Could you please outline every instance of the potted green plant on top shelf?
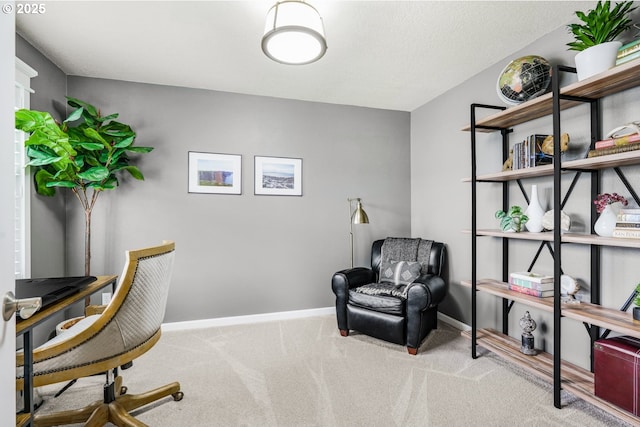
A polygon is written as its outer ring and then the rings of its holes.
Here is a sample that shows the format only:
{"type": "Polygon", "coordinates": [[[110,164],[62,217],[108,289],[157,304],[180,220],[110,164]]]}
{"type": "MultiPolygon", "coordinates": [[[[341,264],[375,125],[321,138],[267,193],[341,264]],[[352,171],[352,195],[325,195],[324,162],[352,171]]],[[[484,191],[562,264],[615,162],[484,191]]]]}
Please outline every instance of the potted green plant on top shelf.
{"type": "Polygon", "coordinates": [[[598,1],[596,7],[586,13],[579,11],[574,12],[583,23],[574,23],[567,26],[568,30],[575,37],[575,41],[568,43],[569,49],[579,51],[575,58],[578,80],[582,80],[614,67],[618,49],[621,47],[621,42],[615,39],[631,27],[633,21],[628,17],[635,8],[632,1],[616,3],[612,10],[610,1],[603,2],[598,1]]]}
{"type": "Polygon", "coordinates": [[[56,188],[68,188],[80,202],[84,210],[85,222],[85,275],[90,275],[91,247],[91,218],[93,209],[99,196],[103,191],[115,189],[119,184],[118,175],[123,171],[127,171],[134,179],[143,180],[143,175],[138,168],[130,163],[129,153],[149,153],[154,148],[134,146],[136,134],[129,125],[116,121],[117,113],[105,116],[94,106],[78,99],[67,97],[68,103],[74,109],[64,122],[59,123],[47,112],[22,109],[15,112],[15,128],[30,133],[25,142],[28,166],[36,169],[35,176],[36,190],[38,194],[51,197],[56,194],[56,188]]]}

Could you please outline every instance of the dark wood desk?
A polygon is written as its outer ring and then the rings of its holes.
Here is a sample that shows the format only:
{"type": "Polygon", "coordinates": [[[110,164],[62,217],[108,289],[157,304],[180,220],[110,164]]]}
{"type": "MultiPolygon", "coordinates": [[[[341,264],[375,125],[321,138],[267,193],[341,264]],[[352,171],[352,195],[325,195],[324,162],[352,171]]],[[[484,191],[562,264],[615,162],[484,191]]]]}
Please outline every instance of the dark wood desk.
{"type": "Polygon", "coordinates": [[[30,426],[32,421],[33,407],[33,343],[32,332],[33,328],[58,312],[104,288],[109,285],[112,285],[112,290],[115,291],[117,276],[97,276],[97,280],[93,282],[81,291],[70,296],[37,312],[28,319],[21,319],[16,313],[16,336],[23,335],[24,367],[24,414],[18,414],[16,420],[16,426],[30,426]]]}

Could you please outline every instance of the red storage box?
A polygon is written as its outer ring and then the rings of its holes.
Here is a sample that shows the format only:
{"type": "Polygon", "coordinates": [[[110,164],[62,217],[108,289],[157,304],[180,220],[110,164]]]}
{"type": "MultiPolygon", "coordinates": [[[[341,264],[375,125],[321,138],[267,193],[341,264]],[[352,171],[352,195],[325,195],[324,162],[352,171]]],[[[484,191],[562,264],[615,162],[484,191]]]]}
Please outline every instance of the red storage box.
{"type": "Polygon", "coordinates": [[[640,415],[640,339],[628,336],[622,336],[606,339],[597,340],[594,345],[594,371],[595,395],[637,416],[640,415]]]}

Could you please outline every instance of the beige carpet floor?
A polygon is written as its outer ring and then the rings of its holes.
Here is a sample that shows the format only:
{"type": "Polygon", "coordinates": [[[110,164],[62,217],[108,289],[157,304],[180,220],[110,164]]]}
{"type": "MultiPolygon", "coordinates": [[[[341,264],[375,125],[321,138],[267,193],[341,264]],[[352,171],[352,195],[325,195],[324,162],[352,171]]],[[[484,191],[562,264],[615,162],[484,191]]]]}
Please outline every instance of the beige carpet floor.
{"type": "MultiPolygon", "coordinates": [[[[417,356],[407,355],[405,348],[355,333],[346,338],[339,336],[334,315],[244,325],[166,332],[153,349],[135,361],[132,368],[121,371],[130,393],[144,391],[176,380],[181,382],[185,398],[178,403],[169,398],[139,410],[136,414],[141,421],[156,427],[275,426],[288,427],[311,426],[577,426],[575,427],[626,425],[587,403],[568,394],[563,395],[564,408],[560,410],[553,406],[552,388],[485,351],[474,361],[470,355],[470,342],[460,336],[459,331],[443,323],[424,342],[417,356]]],[[[45,400],[39,412],[74,408],[101,398],[103,377],[83,378],[56,399],[52,395],[61,388],[57,384],[39,389],[45,400]]]]}

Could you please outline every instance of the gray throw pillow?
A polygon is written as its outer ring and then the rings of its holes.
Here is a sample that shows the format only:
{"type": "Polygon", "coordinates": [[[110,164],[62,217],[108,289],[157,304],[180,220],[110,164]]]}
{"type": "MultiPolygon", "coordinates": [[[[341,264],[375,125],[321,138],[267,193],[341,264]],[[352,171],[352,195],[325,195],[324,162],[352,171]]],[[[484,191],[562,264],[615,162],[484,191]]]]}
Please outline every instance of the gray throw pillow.
{"type": "Polygon", "coordinates": [[[389,282],[397,285],[404,284],[406,285],[411,283],[420,276],[421,269],[421,265],[419,262],[397,261],[390,260],[381,262],[380,275],[380,282],[389,282]]]}

